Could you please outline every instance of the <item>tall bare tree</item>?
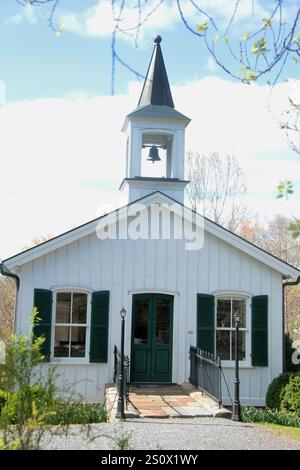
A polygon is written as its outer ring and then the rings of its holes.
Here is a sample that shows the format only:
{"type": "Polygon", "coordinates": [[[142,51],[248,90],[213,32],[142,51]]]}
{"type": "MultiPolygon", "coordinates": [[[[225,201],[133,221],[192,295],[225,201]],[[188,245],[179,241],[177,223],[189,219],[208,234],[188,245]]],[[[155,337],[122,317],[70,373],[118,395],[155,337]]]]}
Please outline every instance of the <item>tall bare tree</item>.
{"type": "Polygon", "coordinates": [[[3,278],[0,276],[3,279],[0,279],[0,339],[7,343],[13,331],[14,310],[15,298],[15,293],[16,289],[15,284],[13,280],[9,278],[3,278]]]}
{"type": "Polygon", "coordinates": [[[246,187],[244,173],[237,160],[234,156],[228,155],[223,158],[217,153],[212,153],[208,155],[199,154],[199,153],[188,152],[186,173],[190,183],[187,188],[187,192],[192,208],[203,215],[233,231],[237,230],[239,224],[245,217],[247,209],[245,203],[246,187]]]}
{"type": "MultiPolygon", "coordinates": [[[[239,235],[254,243],[283,260],[300,268],[300,239],[294,237],[289,228],[292,220],[281,215],[277,215],[265,226],[257,222],[246,219],[241,223],[238,232],[239,235]]],[[[300,339],[300,286],[288,287],[288,291],[285,299],[286,305],[286,323],[286,331],[292,339],[300,339]]]]}
{"type": "Polygon", "coordinates": [[[278,214],[265,225],[263,225],[257,221],[253,221],[245,218],[241,223],[237,231],[238,234],[249,241],[256,244],[284,261],[300,268],[300,240],[293,237],[289,229],[290,224],[292,219],[278,214]]]}

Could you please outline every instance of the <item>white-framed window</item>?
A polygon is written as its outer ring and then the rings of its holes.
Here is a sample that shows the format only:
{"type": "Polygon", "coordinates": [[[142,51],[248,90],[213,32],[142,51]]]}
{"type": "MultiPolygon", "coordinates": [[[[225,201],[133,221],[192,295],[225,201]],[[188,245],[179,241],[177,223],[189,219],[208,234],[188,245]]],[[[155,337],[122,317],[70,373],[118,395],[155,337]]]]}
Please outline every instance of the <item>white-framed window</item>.
{"type": "Polygon", "coordinates": [[[61,289],[54,291],[53,314],[52,350],[51,355],[53,361],[74,363],[81,362],[86,362],[89,358],[90,314],[90,292],[78,289],[61,289]]]}
{"type": "Polygon", "coordinates": [[[239,361],[246,364],[250,362],[250,312],[250,298],[246,296],[226,294],[216,296],[215,306],[216,306],[215,318],[216,332],[216,353],[225,365],[232,363],[235,359],[235,314],[238,314],[240,319],[238,353],[239,361]]]}

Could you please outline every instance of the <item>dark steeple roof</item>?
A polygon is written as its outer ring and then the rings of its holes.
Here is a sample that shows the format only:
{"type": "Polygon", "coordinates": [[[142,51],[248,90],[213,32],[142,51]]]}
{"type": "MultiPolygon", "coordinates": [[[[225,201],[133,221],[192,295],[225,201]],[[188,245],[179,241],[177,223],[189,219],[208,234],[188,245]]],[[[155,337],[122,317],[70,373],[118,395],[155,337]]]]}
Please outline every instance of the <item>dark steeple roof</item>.
{"type": "Polygon", "coordinates": [[[157,36],[154,40],[155,44],[154,48],[141,95],[137,106],[143,106],[151,104],[154,105],[162,105],[174,108],[174,105],[167,75],[164,62],[160,45],[161,40],[161,36],[157,36]]]}

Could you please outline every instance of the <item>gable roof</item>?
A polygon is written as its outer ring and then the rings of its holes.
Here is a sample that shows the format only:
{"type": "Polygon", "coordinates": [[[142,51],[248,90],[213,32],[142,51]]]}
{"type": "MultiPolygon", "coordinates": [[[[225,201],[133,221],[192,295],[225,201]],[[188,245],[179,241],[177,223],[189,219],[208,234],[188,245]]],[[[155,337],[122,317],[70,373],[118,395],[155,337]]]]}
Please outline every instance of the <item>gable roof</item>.
{"type": "Polygon", "coordinates": [[[98,224],[101,219],[103,223],[108,224],[115,222],[115,215],[119,213],[120,219],[127,216],[127,208],[137,206],[142,202],[147,207],[154,203],[165,203],[170,202],[175,203],[183,207],[192,214],[195,214],[204,220],[204,230],[238,249],[284,275],[288,277],[294,277],[299,276],[300,270],[241,237],[218,224],[203,216],[172,198],[158,191],[156,191],[111,212],[103,215],[40,244],[10,257],[3,261],[8,269],[13,270],[24,264],[81,238],[95,232],[98,224]]]}

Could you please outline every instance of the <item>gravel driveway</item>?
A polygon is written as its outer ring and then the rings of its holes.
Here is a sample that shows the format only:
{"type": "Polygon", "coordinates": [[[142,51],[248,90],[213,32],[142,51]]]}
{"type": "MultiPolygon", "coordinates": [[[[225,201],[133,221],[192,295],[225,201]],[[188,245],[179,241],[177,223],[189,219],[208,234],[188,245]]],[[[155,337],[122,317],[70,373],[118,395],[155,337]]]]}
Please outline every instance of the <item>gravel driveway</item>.
{"type": "Polygon", "coordinates": [[[43,449],[118,449],[116,439],[128,436],[130,449],[164,450],[241,449],[300,449],[300,442],[289,438],[280,436],[273,432],[254,424],[235,423],[227,419],[219,418],[198,418],[148,419],[133,419],[123,423],[111,424],[107,423],[91,425],[91,436],[96,439],[86,438],[80,427],[72,426],[70,435],[63,437],[54,436],[44,441],[43,449]]]}

